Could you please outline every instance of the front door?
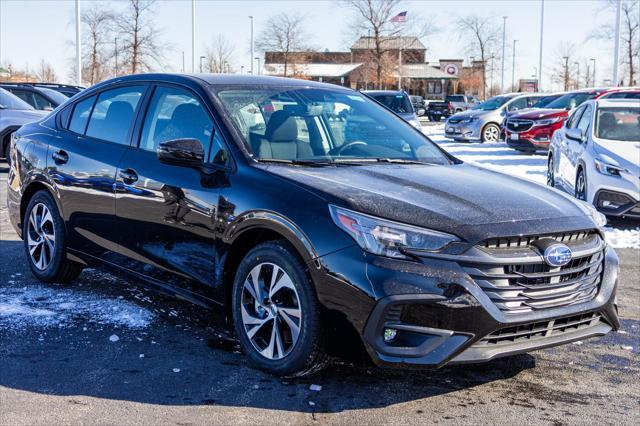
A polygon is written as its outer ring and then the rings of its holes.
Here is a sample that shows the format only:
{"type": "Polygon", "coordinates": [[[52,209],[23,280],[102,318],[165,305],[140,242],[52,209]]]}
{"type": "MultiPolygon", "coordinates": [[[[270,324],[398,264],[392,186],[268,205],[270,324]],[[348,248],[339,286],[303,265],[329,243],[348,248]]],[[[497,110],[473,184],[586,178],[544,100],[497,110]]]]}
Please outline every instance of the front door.
{"type": "Polygon", "coordinates": [[[112,89],[79,101],[74,105],[69,122],[62,124],[64,128],[51,139],[48,152],[47,169],[50,178],[55,182],[58,189],[64,218],[67,225],[68,239],[67,243],[69,247],[95,256],[102,256],[113,248],[115,236],[115,193],[114,186],[117,167],[125,151],[129,149],[130,131],[140,101],[146,88],[139,85],[112,89]]]}
{"type": "Polygon", "coordinates": [[[157,148],[160,143],[178,139],[197,139],[203,144],[206,162],[226,161],[225,151],[221,151],[223,146],[211,116],[198,96],[187,89],[169,86],[156,86],[141,127],[139,146],[126,153],[120,165],[117,181],[116,209],[122,256],[121,261],[126,268],[175,287],[185,287],[192,292],[203,293],[203,288],[199,284],[209,287],[217,285],[216,266],[218,262],[216,251],[215,221],[220,189],[226,180],[223,172],[206,173],[199,169],[162,163],[157,159],[157,148]]]}
{"type": "MultiPolygon", "coordinates": [[[[569,188],[575,190],[575,183],[577,175],[577,169],[579,160],[584,150],[585,142],[582,141],[568,140],[567,149],[567,177],[569,188]]],[[[590,125],[593,113],[593,108],[591,105],[587,105],[576,126],[586,138],[590,130],[590,125]]]]}

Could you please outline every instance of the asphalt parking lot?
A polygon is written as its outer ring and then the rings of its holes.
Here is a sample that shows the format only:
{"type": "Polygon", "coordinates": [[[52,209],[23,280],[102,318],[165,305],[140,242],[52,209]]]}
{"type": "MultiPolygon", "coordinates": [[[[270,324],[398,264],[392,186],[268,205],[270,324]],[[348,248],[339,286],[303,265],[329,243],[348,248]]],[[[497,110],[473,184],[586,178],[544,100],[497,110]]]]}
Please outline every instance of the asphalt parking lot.
{"type": "Polygon", "coordinates": [[[435,371],[385,371],[361,362],[340,361],[320,374],[303,380],[281,380],[250,368],[220,315],[150,292],[141,285],[94,270],[84,271],[76,285],[66,286],[40,284],[30,275],[21,243],[9,225],[6,210],[6,164],[0,163],[0,406],[0,424],[200,424],[213,423],[280,424],[285,423],[394,424],[419,423],[478,424],[534,423],[553,424],[639,424],[640,416],[640,250],[619,248],[621,271],[618,296],[623,330],[600,338],[472,366],[458,366],[435,371]],[[320,391],[309,390],[312,383],[322,386],[320,391]]]}

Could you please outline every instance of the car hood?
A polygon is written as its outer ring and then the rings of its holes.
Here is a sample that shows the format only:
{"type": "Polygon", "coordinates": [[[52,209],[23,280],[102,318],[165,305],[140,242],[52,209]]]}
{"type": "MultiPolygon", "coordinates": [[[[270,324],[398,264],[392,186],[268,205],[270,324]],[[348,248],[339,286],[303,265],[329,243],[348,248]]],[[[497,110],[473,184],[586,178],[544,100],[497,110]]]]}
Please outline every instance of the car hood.
{"type": "Polygon", "coordinates": [[[20,110],[6,109],[0,111],[0,122],[2,123],[3,127],[15,125],[21,125],[36,121],[46,116],[49,112],[45,111],[35,110],[20,110]]]}
{"type": "Polygon", "coordinates": [[[594,136],[594,149],[600,158],[604,161],[610,164],[617,165],[626,169],[637,175],[640,170],[640,166],[637,161],[640,157],[640,142],[622,141],[610,140],[595,138],[594,136]]]}
{"type": "Polygon", "coordinates": [[[397,113],[400,117],[406,121],[416,120],[418,119],[416,114],[414,113],[397,113]]]}
{"type": "Polygon", "coordinates": [[[464,119],[464,118],[480,116],[490,115],[492,114],[499,113],[498,110],[492,110],[488,111],[484,110],[475,110],[472,109],[454,114],[448,118],[464,119]]]}
{"type": "Polygon", "coordinates": [[[510,116],[510,118],[527,119],[535,120],[537,119],[550,118],[554,117],[559,116],[565,117],[569,115],[569,111],[562,109],[539,109],[535,108],[537,109],[526,110],[518,112],[510,116]]]}
{"type": "Polygon", "coordinates": [[[595,227],[587,210],[572,198],[554,189],[469,164],[445,165],[416,165],[379,164],[375,165],[324,167],[318,168],[277,165],[266,166],[270,172],[304,187],[327,201],[350,209],[400,222],[451,233],[467,239],[481,239],[493,234],[512,235],[566,231],[568,226],[578,229],[586,229],[595,227]],[[504,223],[508,223],[509,231],[505,231],[504,223]]]}

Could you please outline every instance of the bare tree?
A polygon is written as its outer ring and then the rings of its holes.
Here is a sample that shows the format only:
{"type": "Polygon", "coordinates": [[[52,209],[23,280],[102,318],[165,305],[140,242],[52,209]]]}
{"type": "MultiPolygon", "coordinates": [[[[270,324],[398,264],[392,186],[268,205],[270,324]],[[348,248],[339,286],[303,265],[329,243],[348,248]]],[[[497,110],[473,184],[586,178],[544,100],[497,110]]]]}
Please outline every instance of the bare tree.
{"type": "Polygon", "coordinates": [[[555,52],[556,60],[552,72],[552,81],[562,85],[564,91],[568,91],[573,86],[574,82],[572,78],[570,66],[576,61],[576,48],[575,44],[567,42],[561,42],[555,52]]]}
{"type": "Polygon", "coordinates": [[[459,31],[459,35],[467,41],[467,52],[482,62],[482,78],[483,82],[482,97],[486,99],[487,77],[486,67],[487,63],[490,59],[495,60],[497,56],[497,52],[498,28],[491,17],[482,17],[475,14],[471,14],[458,19],[456,26],[459,31]]]}
{"type": "Polygon", "coordinates": [[[50,63],[46,62],[43,58],[41,61],[36,71],[35,76],[36,80],[39,82],[49,83],[53,83],[57,81],[57,77],[53,68],[50,63]]]}
{"type": "Polygon", "coordinates": [[[109,62],[112,55],[109,52],[109,45],[112,44],[112,38],[115,20],[115,16],[112,12],[99,8],[95,4],[91,7],[82,11],[81,21],[84,26],[83,32],[84,36],[83,45],[87,47],[84,51],[83,58],[83,80],[91,85],[95,84],[105,79],[109,75],[108,68],[109,62]]]}
{"type": "Polygon", "coordinates": [[[206,48],[205,61],[205,71],[212,73],[218,73],[231,72],[230,62],[233,56],[234,48],[233,44],[226,38],[222,34],[218,34],[206,48]]]}
{"type": "Polygon", "coordinates": [[[257,38],[257,46],[260,50],[280,53],[283,60],[284,72],[284,76],[287,76],[292,60],[295,56],[295,52],[300,52],[309,48],[304,41],[308,38],[304,30],[304,16],[300,14],[289,14],[284,12],[270,17],[267,21],[264,29],[257,38]]]}
{"type": "Polygon", "coordinates": [[[162,58],[163,46],[159,40],[159,33],[152,19],[153,7],[156,0],[130,0],[126,10],[118,16],[117,21],[118,32],[119,34],[118,39],[122,40],[121,51],[124,57],[122,62],[125,73],[136,73],[149,71],[156,65],[160,63],[162,58]]]}
{"type": "MultiPolygon", "coordinates": [[[[628,79],[627,84],[631,86],[636,84],[639,63],[640,51],[640,0],[622,0],[621,7],[621,34],[620,38],[622,51],[622,65],[626,68],[628,79]]],[[[615,26],[612,24],[606,24],[601,26],[590,35],[594,38],[613,41],[615,38],[615,26]]],[[[605,8],[615,12],[617,5],[617,0],[605,0],[605,8]]],[[[620,82],[613,82],[617,84],[620,82]]]]}

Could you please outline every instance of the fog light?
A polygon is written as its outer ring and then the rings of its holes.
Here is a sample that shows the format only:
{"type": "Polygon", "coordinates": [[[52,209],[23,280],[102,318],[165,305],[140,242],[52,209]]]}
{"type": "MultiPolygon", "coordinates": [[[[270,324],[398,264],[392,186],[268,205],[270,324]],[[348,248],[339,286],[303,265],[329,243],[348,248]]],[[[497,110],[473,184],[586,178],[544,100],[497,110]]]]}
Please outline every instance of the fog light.
{"type": "Polygon", "coordinates": [[[386,342],[390,342],[394,340],[397,334],[397,330],[395,329],[389,328],[385,328],[384,331],[384,341],[386,342]]]}

